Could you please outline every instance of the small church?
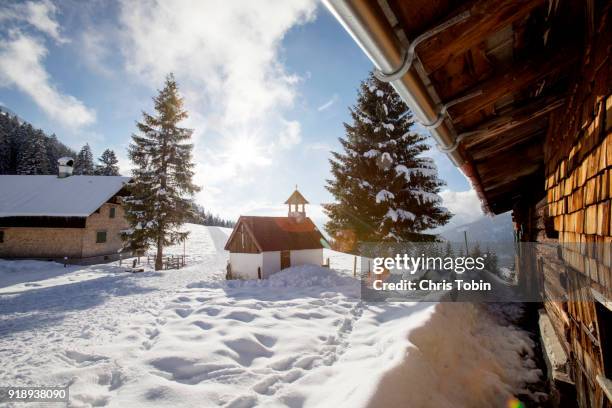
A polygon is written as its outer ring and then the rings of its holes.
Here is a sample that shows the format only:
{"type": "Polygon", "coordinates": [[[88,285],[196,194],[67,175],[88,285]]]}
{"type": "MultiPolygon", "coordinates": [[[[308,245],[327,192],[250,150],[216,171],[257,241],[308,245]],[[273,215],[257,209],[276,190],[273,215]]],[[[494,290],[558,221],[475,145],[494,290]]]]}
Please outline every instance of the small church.
{"type": "Polygon", "coordinates": [[[308,202],[298,190],[297,187],[285,203],[288,207],[288,217],[252,216],[241,216],[234,228],[225,246],[230,253],[230,258],[228,266],[228,275],[233,279],[262,279],[288,267],[308,264],[320,266],[323,262],[323,249],[330,246],[311,219],[306,216],[306,206],[308,202]]]}

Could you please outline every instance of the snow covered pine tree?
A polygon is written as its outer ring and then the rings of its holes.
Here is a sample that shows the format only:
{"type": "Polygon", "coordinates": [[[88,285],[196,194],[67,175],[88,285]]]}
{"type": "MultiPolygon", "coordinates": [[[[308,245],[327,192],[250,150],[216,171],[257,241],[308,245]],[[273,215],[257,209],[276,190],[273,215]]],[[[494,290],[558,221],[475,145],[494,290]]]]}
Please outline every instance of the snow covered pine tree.
{"type": "Polygon", "coordinates": [[[332,179],[328,180],[326,188],[334,195],[336,202],[322,206],[329,219],[326,225],[327,230],[341,246],[346,236],[356,242],[397,242],[414,240],[417,233],[446,223],[452,215],[440,205],[439,189],[445,183],[437,178],[437,168],[431,159],[421,155],[430,148],[423,142],[426,138],[410,130],[414,123],[407,107],[389,84],[379,81],[371,73],[369,78],[361,83],[357,104],[350,111],[354,124],[345,124],[346,137],[340,139],[344,153],[332,152],[331,165],[332,179]]]}
{"type": "Polygon", "coordinates": [[[74,175],[94,175],[94,170],[93,155],[90,147],[87,142],[82,148],[78,154],[75,161],[74,170],[74,175]]]}
{"type": "Polygon", "coordinates": [[[113,150],[106,149],[98,160],[101,164],[97,165],[95,171],[96,175],[107,176],[116,176],[120,175],[119,173],[118,160],[113,150]]]}
{"type": "Polygon", "coordinates": [[[143,121],[136,124],[141,134],[134,134],[128,152],[129,157],[135,166],[132,172],[133,182],[130,187],[131,195],[126,198],[126,216],[132,228],[125,237],[130,248],[138,249],[156,245],[157,253],[155,265],[156,270],[162,269],[163,248],[185,240],[189,234],[180,230],[181,225],[191,217],[192,195],[200,189],[192,181],[193,174],[192,151],[193,145],[189,143],[193,131],[177,125],[188,116],[183,107],[183,100],[179,94],[175,77],[171,74],[166,77],[164,88],[153,98],[156,116],[143,113],[143,121]]]}
{"type": "Polygon", "coordinates": [[[17,174],[22,175],[41,175],[48,174],[49,170],[49,166],[44,136],[37,134],[31,134],[26,140],[24,149],[18,159],[17,174]]]}

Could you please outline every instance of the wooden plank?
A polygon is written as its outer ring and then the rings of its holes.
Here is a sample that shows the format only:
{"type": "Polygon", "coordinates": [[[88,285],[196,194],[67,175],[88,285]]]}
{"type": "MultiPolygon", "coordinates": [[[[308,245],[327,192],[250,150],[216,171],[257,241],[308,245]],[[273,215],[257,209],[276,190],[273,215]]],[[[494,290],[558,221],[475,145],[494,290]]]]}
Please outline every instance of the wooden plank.
{"type": "MultiPolygon", "coordinates": [[[[536,119],[546,115],[562,106],[564,102],[564,98],[560,97],[549,97],[545,98],[540,98],[526,105],[512,110],[500,116],[480,124],[473,128],[464,130],[469,132],[474,131],[479,131],[483,133],[466,139],[465,144],[468,147],[498,136],[536,119]]],[[[565,177],[565,166],[559,168],[561,178],[565,177]]]]}
{"type": "MultiPolygon", "coordinates": [[[[573,53],[561,52],[554,58],[546,57],[535,58],[527,62],[523,61],[507,68],[499,74],[464,92],[461,96],[472,94],[478,92],[482,93],[478,96],[471,98],[465,102],[452,106],[449,110],[449,114],[454,122],[460,122],[469,115],[475,113],[489,105],[494,103],[504,95],[511,94],[523,89],[527,86],[552,74],[557,73],[566,69],[575,63],[576,58],[573,53]]],[[[443,102],[448,103],[450,99],[443,102]]]]}
{"type": "MultiPolygon", "coordinates": [[[[442,67],[454,56],[460,55],[481,42],[487,37],[518,20],[530,14],[533,9],[543,4],[544,0],[486,0],[474,2],[469,9],[470,17],[466,20],[451,27],[437,35],[421,43],[417,48],[417,53],[428,74],[442,67]]],[[[452,12],[445,20],[463,12],[465,7],[452,12]]],[[[443,22],[439,21],[432,25],[433,27],[443,22]]]]}

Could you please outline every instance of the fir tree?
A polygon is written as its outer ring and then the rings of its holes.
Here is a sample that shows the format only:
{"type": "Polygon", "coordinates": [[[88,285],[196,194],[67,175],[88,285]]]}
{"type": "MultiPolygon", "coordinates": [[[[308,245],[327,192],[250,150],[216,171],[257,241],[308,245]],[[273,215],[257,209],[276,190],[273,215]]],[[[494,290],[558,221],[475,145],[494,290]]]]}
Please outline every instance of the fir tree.
{"type": "Polygon", "coordinates": [[[41,138],[44,142],[47,157],[46,164],[43,161],[41,166],[38,166],[37,172],[43,172],[39,174],[57,174],[57,158],[64,156],[76,157],[76,153],[58,141],[54,134],[50,138],[41,129],[35,129],[32,125],[5,111],[0,106],[0,174],[17,174],[19,163],[24,157],[29,156],[24,151],[31,148],[31,142],[34,137],[41,138]]]}
{"type": "Polygon", "coordinates": [[[126,199],[126,215],[132,229],[126,236],[128,248],[146,248],[152,245],[157,247],[157,254],[155,266],[156,270],[162,269],[163,248],[185,240],[189,234],[180,230],[181,225],[191,217],[192,195],[200,189],[192,181],[193,173],[192,152],[193,146],[190,142],[192,130],[177,126],[188,114],[183,108],[183,100],[179,93],[174,77],[171,73],[166,79],[164,87],[154,99],[155,115],[143,113],[143,120],[137,124],[139,134],[134,134],[127,153],[134,166],[132,173],[133,182],[130,188],[131,196],[126,199]]]}
{"type": "Polygon", "coordinates": [[[96,165],[96,174],[104,176],[116,176],[120,175],[119,173],[118,160],[113,150],[106,149],[98,160],[102,164],[96,165]]]}
{"type": "Polygon", "coordinates": [[[337,240],[341,240],[343,235],[353,236],[357,242],[406,241],[418,239],[416,233],[445,224],[452,215],[440,205],[440,199],[437,194],[444,183],[437,178],[437,170],[432,160],[421,155],[428,150],[424,137],[410,130],[414,122],[404,103],[389,84],[379,81],[371,74],[361,85],[357,103],[350,111],[353,120],[351,124],[345,124],[346,136],[339,139],[344,152],[332,152],[331,167],[332,179],[327,180],[327,188],[336,199],[336,203],[324,205],[324,209],[330,220],[326,225],[327,231],[337,240]]]}
{"type": "Polygon", "coordinates": [[[86,143],[79,152],[75,161],[74,170],[74,175],[94,175],[94,170],[93,155],[90,147],[88,143],[86,143]]]}
{"type": "Polygon", "coordinates": [[[24,175],[39,175],[48,174],[49,170],[49,165],[46,153],[46,149],[44,137],[38,134],[32,134],[26,141],[26,143],[19,158],[17,169],[17,174],[24,175]]]}
{"type": "Polygon", "coordinates": [[[11,146],[8,132],[4,129],[0,127],[0,174],[6,174],[10,171],[11,163],[11,146]]]}

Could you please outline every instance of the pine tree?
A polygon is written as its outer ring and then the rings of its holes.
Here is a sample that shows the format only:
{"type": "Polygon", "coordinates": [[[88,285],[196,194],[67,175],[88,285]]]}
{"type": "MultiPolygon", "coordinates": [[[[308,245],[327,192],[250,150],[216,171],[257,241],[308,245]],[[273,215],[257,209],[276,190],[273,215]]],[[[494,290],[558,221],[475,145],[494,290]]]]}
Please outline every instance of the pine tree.
{"type": "Polygon", "coordinates": [[[18,161],[17,170],[17,174],[24,175],[41,175],[48,174],[49,170],[49,165],[46,153],[46,149],[44,136],[38,134],[32,133],[32,135],[27,139],[18,161]]]}
{"type": "Polygon", "coordinates": [[[93,155],[90,147],[87,142],[81,149],[78,154],[75,161],[74,168],[74,175],[94,175],[94,170],[93,155]]]}
{"type": "Polygon", "coordinates": [[[181,225],[191,217],[192,197],[199,189],[192,181],[193,173],[192,152],[193,146],[190,142],[192,130],[177,126],[188,115],[183,108],[183,100],[178,91],[174,76],[171,74],[166,77],[165,86],[154,99],[155,116],[143,112],[143,120],[137,124],[139,134],[134,134],[127,153],[134,166],[132,173],[133,182],[130,188],[131,194],[126,200],[126,216],[132,227],[130,233],[126,235],[127,246],[131,248],[146,248],[152,245],[157,247],[155,270],[162,269],[163,248],[185,240],[189,234],[180,230],[181,225]]]}
{"type": "Polygon", "coordinates": [[[106,149],[98,160],[101,164],[96,166],[95,172],[97,175],[108,176],[116,176],[120,175],[119,173],[118,160],[113,150],[106,149]]]}
{"type": "Polygon", "coordinates": [[[7,131],[4,128],[0,127],[0,174],[8,174],[10,170],[11,164],[11,149],[9,135],[7,131]]]}
{"type": "Polygon", "coordinates": [[[88,143],[86,143],[79,152],[75,161],[74,170],[74,175],[94,175],[94,170],[93,155],[90,147],[88,143]]]}
{"type": "Polygon", "coordinates": [[[358,242],[398,242],[419,239],[417,233],[446,223],[452,215],[440,205],[440,199],[437,194],[444,183],[438,179],[435,165],[431,159],[422,156],[428,149],[424,137],[410,130],[414,123],[410,112],[391,86],[371,76],[361,83],[357,104],[350,111],[353,120],[351,124],[344,124],[347,136],[339,139],[343,149],[342,153],[332,152],[331,167],[332,179],[327,180],[327,188],[336,199],[335,203],[324,205],[324,210],[330,219],[325,228],[337,241],[341,241],[343,236],[350,236],[358,242]]]}

